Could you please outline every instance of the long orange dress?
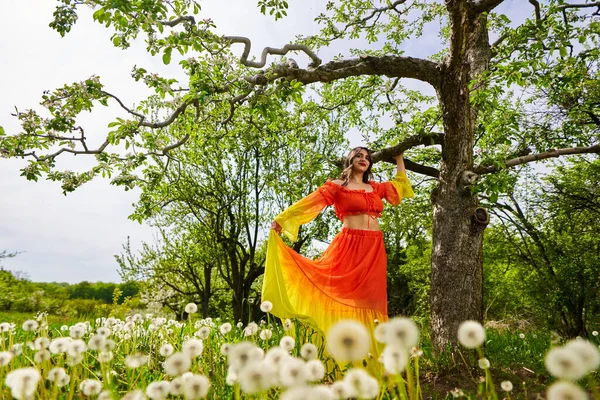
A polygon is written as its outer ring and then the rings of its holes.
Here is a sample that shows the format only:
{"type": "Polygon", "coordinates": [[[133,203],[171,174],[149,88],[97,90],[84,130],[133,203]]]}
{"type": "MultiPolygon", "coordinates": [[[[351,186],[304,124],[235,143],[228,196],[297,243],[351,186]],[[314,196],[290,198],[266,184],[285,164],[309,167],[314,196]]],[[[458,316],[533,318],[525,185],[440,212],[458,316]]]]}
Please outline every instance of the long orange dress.
{"type": "MultiPolygon", "coordinates": [[[[360,320],[372,333],[376,325],[375,320],[387,322],[387,307],[386,276],[387,260],[381,231],[343,228],[320,257],[315,260],[304,257],[285,244],[281,237],[272,229],[269,235],[262,298],[273,303],[272,314],[282,319],[296,318],[325,335],[333,324],[344,319],[360,320]]],[[[345,215],[368,214],[379,218],[383,209],[382,199],[393,205],[399,204],[401,199],[414,196],[409,180],[404,173],[398,173],[391,182],[377,183],[371,181],[372,191],[348,189],[332,182],[327,182],[312,193],[291,206],[275,218],[288,238],[293,241],[297,240],[299,226],[310,222],[327,206],[334,205],[337,217],[342,220],[345,215]]]]}

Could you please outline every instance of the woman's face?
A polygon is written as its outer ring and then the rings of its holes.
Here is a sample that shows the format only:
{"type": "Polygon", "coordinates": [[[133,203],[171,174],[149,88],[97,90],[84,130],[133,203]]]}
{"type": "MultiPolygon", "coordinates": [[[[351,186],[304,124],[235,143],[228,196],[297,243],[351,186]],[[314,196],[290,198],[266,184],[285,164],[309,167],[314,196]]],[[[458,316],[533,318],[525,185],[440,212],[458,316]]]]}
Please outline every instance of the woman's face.
{"type": "Polygon", "coordinates": [[[366,172],[369,167],[371,163],[371,159],[367,151],[361,148],[358,153],[353,157],[352,162],[353,170],[356,172],[362,172],[362,173],[366,172]]]}

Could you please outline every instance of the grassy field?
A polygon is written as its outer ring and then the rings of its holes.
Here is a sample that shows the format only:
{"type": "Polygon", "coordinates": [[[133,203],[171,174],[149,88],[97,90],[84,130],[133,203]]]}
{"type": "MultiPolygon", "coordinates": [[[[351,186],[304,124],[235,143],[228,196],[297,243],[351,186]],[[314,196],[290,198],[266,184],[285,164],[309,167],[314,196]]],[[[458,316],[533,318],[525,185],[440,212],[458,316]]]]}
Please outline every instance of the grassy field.
{"type": "MultiPolygon", "coordinates": [[[[472,349],[460,347],[435,355],[426,331],[413,343],[393,343],[389,331],[405,329],[409,338],[418,330],[408,319],[397,320],[376,332],[389,349],[397,348],[397,359],[387,358],[385,367],[376,360],[361,363],[364,354],[354,361],[335,363],[319,345],[314,352],[317,361],[306,355],[305,342],[314,341],[315,336],[294,322],[287,332],[279,322],[237,326],[218,319],[202,319],[192,314],[188,321],[179,321],[148,315],[135,314],[124,319],[106,318],[72,320],[50,316],[0,313],[0,398],[72,399],[81,398],[117,399],[211,398],[220,399],[372,398],[383,399],[406,398],[529,398],[546,397],[546,388],[558,379],[547,371],[544,360],[551,347],[564,345],[566,341],[552,336],[550,332],[486,329],[485,345],[472,349]],[[500,384],[510,381],[511,391],[503,391],[500,384]],[[481,367],[480,358],[489,360],[481,367]]],[[[576,386],[597,398],[598,370],[597,364],[594,371],[585,371],[576,386]]],[[[344,340],[329,337],[332,343],[353,341],[360,348],[360,329],[351,325],[344,340]]],[[[598,353],[598,336],[591,336],[590,346],[598,353]]]]}

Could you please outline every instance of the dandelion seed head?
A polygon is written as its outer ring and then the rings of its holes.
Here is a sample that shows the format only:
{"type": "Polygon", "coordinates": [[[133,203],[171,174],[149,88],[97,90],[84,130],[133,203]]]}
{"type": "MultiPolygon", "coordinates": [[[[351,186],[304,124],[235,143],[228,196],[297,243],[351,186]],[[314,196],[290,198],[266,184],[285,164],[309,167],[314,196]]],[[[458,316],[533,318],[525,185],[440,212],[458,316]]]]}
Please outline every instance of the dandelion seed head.
{"type": "Polygon", "coordinates": [[[11,329],[11,324],[7,322],[4,322],[0,324],[0,333],[2,333],[9,332],[11,329]]]}
{"type": "Polygon", "coordinates": [[[365,370],[357,368],[352,368],[346,374],[343,380],[347,383],[350,393],[350,397],[369,398],[374,398],[377,394],[379,390],[379,385],[377,381],[368,374],[365,370]]]}
{"type": "Polygon", "coordinates": [[[290,356],[289,352],[278,346],[275,346],[268,350],[265,356],[265,360],[266,360],[274,365],[278,368],[282,367],[281,366],[290,356]]]}
{"type": "Polygon", "coordinates": [[[374,337],[376,341],[381,343],[385,343],[386,339],[386,331],[388,324],[387,322],[377,324],[374,330],[374,337]]]}
{"type": "Polygon", "coordinates": [[[232,386],[238,382],[237,374],[230,366],[228,369],[228,371],[226,377],[226,384],[230,386],[232,386]]]}
{"type": "Polygon", "coordinates": [[[29,368],[22,368],[14,370],[8,373],[5,380],[6,385],[11,389],[11,393],[14,398],[20,400],[31,398],[36,391],[38,383],[42,377],[36,368],[27,367],[29,368]]]}
{"type": "Polygon", "coordinates": [[[245,393],[252,394],[256,394],[264,392],[276,383],[273,377],[274,377],[277,371],[272,364],[261,361],[246,367],[240,371],[238,378],[241,388],[245,393]]]}
{"type": "Polygon", "coordinates": [[[249,342],[241,342],[232,346],[229,352],[228,357],[229,366],[232,367],[233,371],[239,374],[240,371],[248,365],[253,364],[262,360],[262,356],[261,353],[255,345],[249,342]]]}
{"type": "Polygon", "coordinates": [[[72,339],[69,337],[60,337],[55,339],[50,343],[49,348],[50,352],[54,354],[58,354],[67,352],[68,349],[72,339]]]}
{"type": "Polygon", "coordinates": [[[56,367],[52,369],[47,373],[47,377],[46,379],[50,381],[56,383],[63,379],[66,375],[66,371],[62,368],[60,367],[56,367]]]}
{"type": "Polygon", "coordinates": [[[257,324],[254,322],[250,322],[244,329],[243,333],[245,337],[253,336],[254,335],[258,332],[259,328],[257,324]]]}
{"type": "Polygon", "coordinates": [[[191,365],[191,361],[189,357],[185,354],[181,352],[176,352],[167,358],[164,365],[165,371],[169,376],[177,376],[182,374],[190,369],[191,365]]]}
{"type": "Polygon", "coordinates": [[[0,367],[8,365],[12,358],[13,358],[13,354],[10,352],[6,351],[2,351],[1,353],[0,351],[0,367]]]}
{"type": "Polygon", "coordinates": [[[202,340],[198,339],[189,339],[183,343],[182,348],[183,353],[187,355],[191,358],[195,358],[201,355],[203,351],[204,347],[202,340]]]}
{"type": "Polygon", "coordinates": [[[303,386],[307,383],[309,376],[309,372],[307,368],[305,362],[299,359],[290,357],[282,364],[279,374],[279,379],[281,384],[285,387],[303,386]]]}
{"type": "Polygon", "coordinates": [[[384,329],[384,343],[396,346],[402,346],[407,349],[417,345],[419,338],[419,333],[418,328],[414,322],[411,319],[403,317],[396,317],[387,322],[386,326],[384,329]]]}
{"type": "Polygon", "coordinates": [[[171,395],[177,396],[181,396],[183,393],[183,381],[181,377],[175,377],[170,383],[169,391],[171,395]]]}
{"type": "Polygon", "coordinates": [[[146,400],[146,398],[145,393],[138,389],[132,391],[127,393],[121,400],[146,400]]]}
{"type": "Polygon", "coordinates": [[[600,366],[600,352],[596,346],[590,342],[586,340],[572,340],[565,345],[565,348],[574,352],[579,356],[582,361],[584,369],[588,372],[597,370],[600,366]]]}
{"type": "Polygon", "coordinates": [[[486,358],[482,358],[478,360],[478,362],[479,368],[484,369],[489,369],[490,367],[490,363],[488,359],[486,358]]]}
{"type": "Polygon", "coordinates": [[[295,347],[295,339],[289,336],[283,336],[280,340],[280,347],[285,350],[289,352],[290,351],[295,347]]]}
{"type": "Polygon", "coordinates": [[[265,341],[270,339],[272,336],[272,331],[268,329],[265,329],[261,331],[259,336],[261,340],[265,341]]]}
{"type": "Polygon", "coordinates": [[[97,400],[112,400],[112,396],[109,390],[103,390],[98,396],[97,400]]]}
{"type": "Polygon", "coordinates": [[[273,306],[272,302],[268,301],[263,301],[260,306],[261,311],[265,313],[268,313],[272,311],[273,307],[273,306]]]}
{"type": "Polygon", "coordinates": [[[85,333],[85,327],[80,325],[76,324],[69,329],[69,334],[71,338],[76,339],[80,339],[84,337],[85,333]]]}
{"type": "Polygon", "coordinates": [[[313,382],[323,380],[325,373],[325,367],[321,361],[316,359],[314,359],[306,362],[306,368],[308,372],[308,380],[313,382]]]}
{"type": "Polygon", "coordinates": [[[327,349],[335,360],[339,362],[349,362],[362,360],[367,354],[370,348],[370,336],[365,326],[357,321],[349,320],[343,320],[333,325],[330,329],[327,335],[327,349]]]}
{"type": "Polygon", "coordinates": [[[88,348],[92,350],[98,351],[102,351],[104,347],[106,344],[106,338],[104,335],[96,334],[92,336],[88,342],[88,348]]]}
{"type": "Polygon", "coordinates": [[[194,375],[183,380],[183,392],[186,399],[191,400],[195,400],[203,398],[207,396],[210,387],[210,383],[207,377],[200,375],[194,375]]]}
{"type": "Polygon", "coordinates": [[[17,343],[12,346],[11,351],[14,357],[21,355],[23,350],[23,346],[21,343],[17,343]]]}
{"type": "Polygon", "coordinates": [[[341,380],[343,381],[335,381],[332,385],[331,383],[330,390],[332,391],[333,395],[336,400],[345,400],[351,397],[350,395],[352,391],[348,386],[348,382],[341,380]]]}
{"type": "Polygon", "coordinates": [[[193,314],[197,312],[198,310],[198,308],[196,304],[194,303],[188,303],[185,307],[185,312],[189,314],[193,314]]]}
{"type": "Polygon", "coordinates": [[[210,336],[211,328],[207,326],[203,326],[205,327],[201,327],[196,333],[196,336],[203,340],[207,339],[210,336]]]}
{"type": "Polygon", "coordinates": [[[407,354],[405,348],[401,346],[397,346],[387,345],[382,354],[382,361],[385,369],[388,373],[393,374],[399,374],[403,372],[406,367],[408,360],[407,354]]]}
{"type": "Polygon", "coordinates": [[[599,335],[598,331],[594,331],[596,330],[592,331],[592,335],[596,337],[599,335]]]}
{"type": "Polygon", "coordinates": [[[232,347],[230,343],[223,343],[220,347],[220,352],[222,355],[227,356],[232,347]]]}
{"type": "Polygon", "coordinates": [[[162,381],[156,381],[152,382],[147,386],[146,390],[146,394],[150,399],[155,400],[161,400],[166,399],[169,393],[170,385],[169,381],[160,380],[162,381]]]}
{"type": "Polygon", "coordinates": [[[58,379],[55,383],[57,387],[62,387],[66,386],[70,383],[71,377],[70,379],[70,375],[66,375],[63,377],[58,379]]]}
{"type": "Polygon", "coordinates": [[[559,381],[552,384],[547,390],[547,400],[587,400],[588,398],[587,393],[577,385],[573,383],[565,381],[559,381]]]}
{"type": "Polygon", "coordinates": [[[297,387],[293,387],[287,390],[281,395],[280,400],[299,400],[312,399],[311,394],[311,387],[299,386],[297,387]]]}
{"type": "Polygon", "coordinates": [[[289,319],[285,319],[283,323],[283,327],[285,331],[289,331],[293,326],[293,324],[291,320],[289,319]]]}
{"type": "Polygon", "coordinates": [[[68,366],[72,367],[79,364],[83,361],[83,355],[82,353],[78,353],[73,355],[69,354],[68,355],[67,360],[66,362],[68,366]]]}
{"type": "Polygon", "coordinates": [[[520,339],[525,339],[526,335],[524,333],[520,333],[519,336],[520,339]]]}
{"type": "Polygon", "coordinates": [[[26,320],[22,325],[22,329],[25,331],[34,331],[38,329],[39,325],[37,321],[33,320],[26,320]]]}
{"type": "Polygon", "coordinates": [[[509,392],[513,390],[513,385],[511,381],[506,380],[501,382],[501,387],[503,391],[509,392]]]}
{"type": "Polygon", "coordinates": [[[98,333],[96,334],[102,335],[106,337],[109,337],[111,334],[111,332],[109,328],[105,327],[99,327],[96,332],[98,333]]]}
{"type": "Polygon", "coordinates": [[[134,355],[130,355],[126,356],[124,361],[126,366],[129,368],[134,369],[138,368],[148,363],[148,356],[143,354],[132,354],[134,355]]]}
{"type": "Polygon", "coordinates": [[[243,323],[241,321],[236,324],[236,325],[238,329],[241,329],[243,327],[243,323]]]}
{"type": "Polygon", "coordinates": [[[39,337],[34,340],[34,348],[37,350],[47,349],[48,348],[50,344],[50,340],[46,337],[39,337]]]}
{"type": "Polygon", "coordinates": [[[306,343],[301,347],[300,351],[300,354],[303,359],[307,361],[313,360],[317,358],[318,354],[318,350],[316,346],[314,344],[310,343],[306,343]]]}
{"type": "Polygon", "coordinates": [[[223,323],[219,328],[220,331],[222,335],[226,335],[232,330],[232,326],[231,323],[227,322],[225,323],[223,323]]]}
{"type": "Polygon", "coordinates": [[[335,398],[333,393],[329,387],[324,385],[318,385],[311,387],[309,395],[311,400],[334,400],[334,397],[335,398]]]}
{"type": "Polygon", "coordinates": [[[85,379],[80,383],[79,387],[82,393],[86,396],[91,396],[96,395],[100,393],[102,389],[102,385],[100,381],[93,379],[85,379]]]}
{"type": "Polygon", "coordinates": [[[471,349],[477,348],[483,344],[485,340],[485,329],[479,322],[475,321],[465,321],[460,324],[458,331],[458,339],[461,344],[465,347],[471,349]]]}
{"type": "Polygon", "coordinates": [[[169,343],[165,343],[160,347],[159,352],[163,357],[167,357],[174,353],[174,347],[170,344],[169,343]]]}
{"type": "Polygon", "coordinates": [[[51,352],[46,349],[44,349],[39,351],[34,354],[34,362],[37,364],[41,364],[42,362],[50,360],[51,356],[51,352]]]}
{"type": "Polygon", "coordinates": [[[84,341],[80,339],[75,339],[77,340],[71,340],[68,345],[67,353],[71,356],[75,357],[81,354],[87,350],[87,345],[84,341]]]}
{"type": "Polygon", "coordinates": [[[576,381],[583,377],[586,372],[583,361],[579,355],[573,350],[562,347],[554,347],[546,354],[545,363],[546,367],[550,374],[556,377],[569,380],[576,381]]]}

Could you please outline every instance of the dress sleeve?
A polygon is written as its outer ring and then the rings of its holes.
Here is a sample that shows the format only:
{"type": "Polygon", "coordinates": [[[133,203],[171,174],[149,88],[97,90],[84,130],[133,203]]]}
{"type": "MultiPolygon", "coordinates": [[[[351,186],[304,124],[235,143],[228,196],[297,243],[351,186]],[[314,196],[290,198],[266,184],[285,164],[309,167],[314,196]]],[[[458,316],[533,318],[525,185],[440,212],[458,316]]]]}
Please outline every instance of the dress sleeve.
{"type": "Polygon", "coordinates": [[[415,197],[409,180],[404,172],[399,172],[391,181],[378,184],[377,188],[379,196],[384,199],[389,203],[393,205],[397,205],[400,204],[403,198],[415,197]]]}
{"type": "Polygon", "coordinates": [[[291,241],[296,241],[300,225],[313,221],[317,216],[325,207],[334,203],[338,190],[337,185],[331,182],[327,182],[309,195],[295,203],[289,207],[274,219],[282,228],[282,233],[286,235],[291,241]]]}

